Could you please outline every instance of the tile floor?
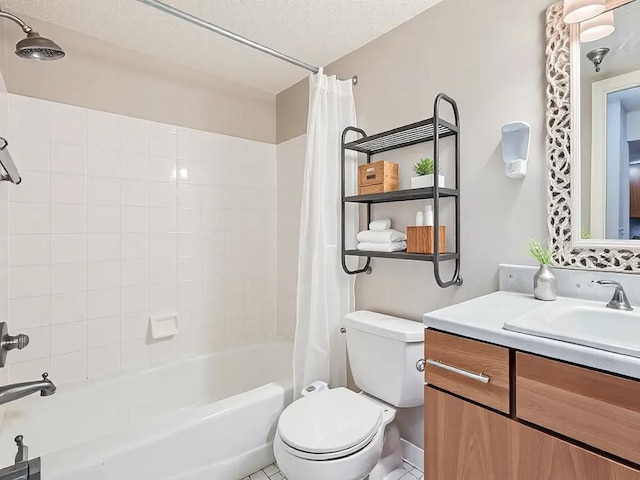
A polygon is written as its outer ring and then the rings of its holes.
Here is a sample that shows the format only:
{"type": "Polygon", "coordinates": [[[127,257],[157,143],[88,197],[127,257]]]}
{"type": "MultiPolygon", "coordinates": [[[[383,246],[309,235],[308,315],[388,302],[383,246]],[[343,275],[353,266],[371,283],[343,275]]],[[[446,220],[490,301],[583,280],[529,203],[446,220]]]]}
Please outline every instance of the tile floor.
{"type": "MultiPolygon", "coordinates": [[[[424,477],[423,471],[404,461],[402,463],[402,468],[395,471],[389,476],[388,480],[422,480],[424,477]]],[[[268,466],[259,471],[241,480],[286,480],[286,478],[280,471],[276,463],[268,466]]]]}

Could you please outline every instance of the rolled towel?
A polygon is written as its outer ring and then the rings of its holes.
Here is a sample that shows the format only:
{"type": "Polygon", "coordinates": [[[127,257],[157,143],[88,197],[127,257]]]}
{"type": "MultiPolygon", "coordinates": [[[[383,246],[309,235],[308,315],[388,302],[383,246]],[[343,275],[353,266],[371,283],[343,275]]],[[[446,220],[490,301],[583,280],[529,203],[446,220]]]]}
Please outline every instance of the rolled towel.
{"type": "Polygon", "coordinates": [[[388,218],[383,218],[385,219],[381,219],[373,221],[369,224],[369,230],[374,231],[382,231],[387,230],[391,228],[391,220],[388,218]]]}
{"type": "Polygon", "coordinates": [[[388,229],[383,231],[373,231],[369,230],[358,233],[357,238],[359,242],[383,243],[382,244],[394,242],[406,241],[406,236],[404,233],[394,230],[388,229]]]}
{"type": "Polygon", "coordinates": [[[361,251],[384,252],[394,252],[399,251],[406,250],[407,246],[405,241],[399,241],[401,242],[378,243],[366,242],[362,242],[358,244],[357,249],[361,251]]]}

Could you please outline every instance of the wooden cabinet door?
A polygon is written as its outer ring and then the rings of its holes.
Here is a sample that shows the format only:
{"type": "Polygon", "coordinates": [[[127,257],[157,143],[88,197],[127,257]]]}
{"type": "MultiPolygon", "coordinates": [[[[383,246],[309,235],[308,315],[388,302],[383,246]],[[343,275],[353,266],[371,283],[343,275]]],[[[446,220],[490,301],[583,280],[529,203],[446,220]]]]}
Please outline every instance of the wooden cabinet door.
{"type": "Polygon", "coordinates": [[[640,480],[640,471],[618,463],[471,403],[427,386],[425,392],[425,478],[429,480],[640,480]]]}
{"type": "Polygon", "coordinates": [[[630,187],[629,191],[630,205],[630,217],[635,218],[640,217],[640,165],[631,165],[629,169],[629,177],[630,187]]]}
{"type": "Polygon", "coordinates": [[[510,454],[513,430],[509,419],[485,409],[427,386],[425,392],[425,479],[433,480],[514,480],[518,477],[511,475],[511,463],[510,454]]]}

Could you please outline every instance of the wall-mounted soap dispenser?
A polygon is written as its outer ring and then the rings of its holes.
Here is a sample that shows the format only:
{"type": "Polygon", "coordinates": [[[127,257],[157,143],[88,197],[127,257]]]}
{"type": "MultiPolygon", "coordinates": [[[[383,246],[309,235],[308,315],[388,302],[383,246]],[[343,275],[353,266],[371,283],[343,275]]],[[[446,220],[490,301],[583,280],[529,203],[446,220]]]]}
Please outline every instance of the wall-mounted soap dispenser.
{"type": "Polygon", "coordinates": [[[512,122],[502,126],[502,145],[503,157],[505,165],[505,173],[507,177],[514,178],[521,178],[526,176],[530,141],[530,125],[524,122],[512,122]]]}

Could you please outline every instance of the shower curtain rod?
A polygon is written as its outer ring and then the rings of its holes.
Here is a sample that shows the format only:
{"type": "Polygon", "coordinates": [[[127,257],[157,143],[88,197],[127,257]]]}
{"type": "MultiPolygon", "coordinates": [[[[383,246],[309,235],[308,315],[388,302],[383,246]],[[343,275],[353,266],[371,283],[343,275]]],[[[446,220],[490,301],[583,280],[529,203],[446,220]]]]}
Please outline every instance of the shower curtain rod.
{"type": "MultiPolygon", "coordinates": [[[[203,28],[245,45],[294,65],[305,69],[313,73],[319,73],[319,68],[306,63],[273,49],[253,41],[202,19],[157,0],[136,0],[139,2],[169,14],[203,28]]],[[[351,79],[354,86],[358,81],[358,77],[355,76],[351,79]]]]}

